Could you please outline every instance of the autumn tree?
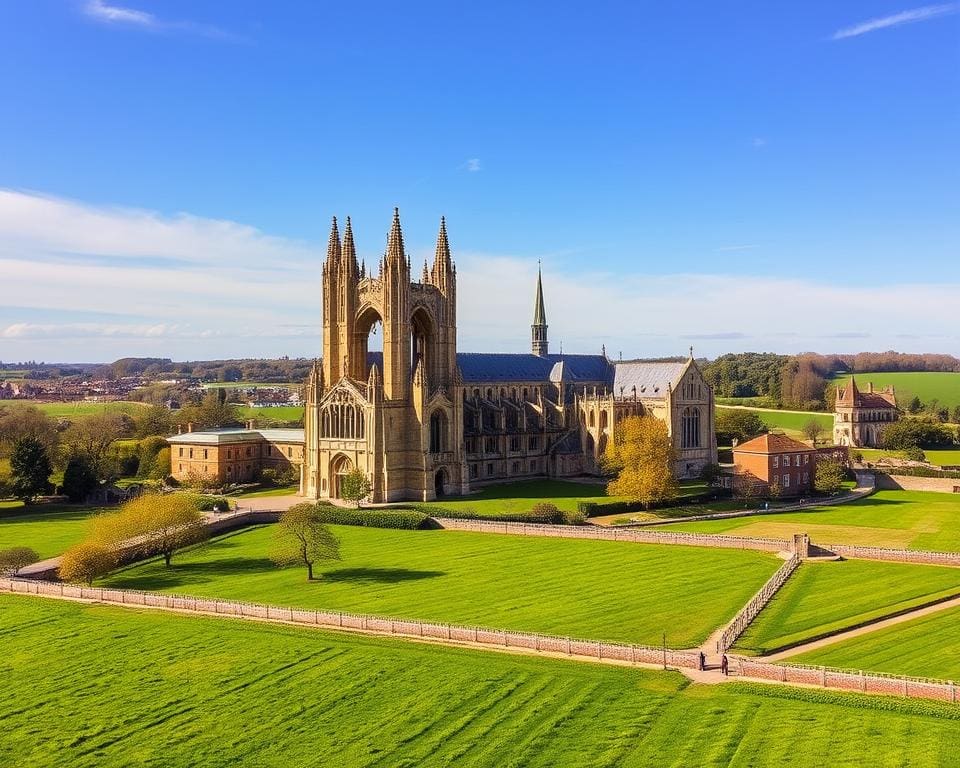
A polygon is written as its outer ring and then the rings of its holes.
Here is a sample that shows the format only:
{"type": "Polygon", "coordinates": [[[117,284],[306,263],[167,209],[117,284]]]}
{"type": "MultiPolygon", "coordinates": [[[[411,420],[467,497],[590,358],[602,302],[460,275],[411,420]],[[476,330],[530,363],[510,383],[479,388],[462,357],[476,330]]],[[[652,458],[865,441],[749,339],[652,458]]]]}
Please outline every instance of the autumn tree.
{"type": "Polygon", "coordinates": [[[21,568],[39,561],[40,558],[37,552],[31,548],[23,546],[17,546],[0,551],[0,573],[8,574],[16,576],[21,568]]]}
{"type": "Polygon", "coordinates": [[[764,424],[757,412],[739,408],[717,408],[715,418],[715,428],[718,444],[725,445],[731,445],[735,439],[740,444],[769,431],[768,427],[764,424]]]}
{"type": "Polygon", "coordinates": [[[362,500],[370,494],[371,490],[371,484],[365,472],[359,468],[355,468],[340,478],[340,494],[343,499],[355,502],[358,508],[360,508],[362,500]]]}
{"type": "Polygon", "coordinates": [[[118,559],[114,550],[109,547],[94,541],[84,541],[67,550],[62,556],[58,570],[59,575],[62,580],[75,583],[84,583],[91,586],[95,578],[105,575],[118,565],[118,559]]]}
{"type": "Polygon", "coordinates": [[[313,567],[316,562],[322,560],[340,560],[340,541],[323,522],[317,505],[309,503],[301,503],[293,506],[281,514],[277,525],[271,559],[281,567],[302,564],[307,568],[307,580],[313,580],[313,567]]]}
{"type": "Polygon", "coordinates": [[[13,495],[21,499],[26,503],[30,503],[35,497],[46,492],[49,484],[49,478],[52,473],[52,466],[45,447],[39,439],[32,437],[26,437],[19,440],[14,444],[10,459],[10,473],[11,477],[10,486],[13,495]]]}
{"type": "Polygon", "coordinates": [[[818,492],[832,494],[837,492],[842,488],[842,484],[846,477],[846,470],[840,463],[832,459],[821,457],[816,461],[816,466],[814,480],[814,487],[818,492]]]}
{"type": "Polygon", "coordinates": [[[817,445],[818,440],[825,431],[821,423],[815,418],[811,418],[802,426],[802,432],[806,438],[812,442],[814,449],[817,445]]]}
{"type": "Polygon", "coordinates": [[[208,536],[208,530],[197,498],[183,493],[167,494],[145,494],[122,505],[119,512],[96,516],[91,523],[92,541],[117,549],[122,542],[141,541],[143,552],[163,555],[165,564],[169,567],[174,554],[179,550],[200,542],[208,536]]]}
{"type": "Polygon", "coordinates": [[[615,479],[608,484],[607,493],[613,496],[622,496],[641,503],[648,509],[652,504],[674,497],[677,491],[677,483],[673,475],[674,452],[666,423],[651,416],[625,418],[620,424],[614,440],[609,443],[601,463],[605,471],[616,475],[615,479]]]}

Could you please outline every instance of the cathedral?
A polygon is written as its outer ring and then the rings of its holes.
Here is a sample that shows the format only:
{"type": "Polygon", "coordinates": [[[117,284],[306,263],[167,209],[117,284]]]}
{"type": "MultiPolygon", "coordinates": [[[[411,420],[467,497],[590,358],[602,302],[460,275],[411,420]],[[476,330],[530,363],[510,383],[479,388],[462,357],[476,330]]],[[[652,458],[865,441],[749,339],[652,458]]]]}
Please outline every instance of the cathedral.
{"type": "Polygon", "coordinates": [[[410,259],[405,251],[399,213],[395,210],[385,253],[375,274],[358,261],[349,217],[341,236],[334,218],[322,275],[323,307],[323,354],[308,378],[301,494],[315,499],[340,497],[342,476],[359,467],[371,482],[370,501],[432,500],[447,495],[461,495],[484,483],[599,474],[599,460],[623,417],[650,414],[666,422],[675,446],[675,474],[680,478],[696,478],[705,464],[717,462],[713,394],[692,357],[682,362],[612,361],[605,355],[550,354],[542,281],[538,273],[529,354],[461,353],[457,351],[457,274],[442,218],[432,265],[425,263],[419,280],[412,280],[410,259]],[[368,350],[368,338],[377,327],[382,328],[382,352],[368,350]]]}

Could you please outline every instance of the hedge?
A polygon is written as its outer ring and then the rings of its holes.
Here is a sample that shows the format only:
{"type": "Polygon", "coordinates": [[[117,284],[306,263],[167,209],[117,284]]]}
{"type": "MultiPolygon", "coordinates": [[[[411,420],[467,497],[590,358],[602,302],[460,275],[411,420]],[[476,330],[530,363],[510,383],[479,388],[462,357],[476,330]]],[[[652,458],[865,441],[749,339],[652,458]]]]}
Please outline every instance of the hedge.
{"type": "Polygon", "coordinates": [[[415,530],[429,527],[429,516],[415,510],[378,508],[368,509],[351,509],[322,504],[317,504],[317,508],[324,523],[340,525],[348,525],[381,528],[415,530]]]}
{"type": "Polygon", "coordinates": [[[676,506],[684,506],[701,503],[713,500],[724,494],[722,489],[714,489],[713,492],[690,496],[678,496],[672,499],[652,504],[648,507],[639,502],[620,501],[602,502],[578,502],[578,511],[587,518],[597,516],[632,513],[676,506]]]}
{"type": "Polygon", "coordinates": [[[495,514],[479,513],[470,508],[458,509],[443,508],[425,504],[415,505],[411,508],[430,517],[439,518],[482,520],[501,522],[516,522],[536,524],[568,524],[575,525],[582,524],[585,520],[585,516],[582,511],[572,512],[564,512],[549,504],[537,505],[532,510],[517,512],[506,512],[495,514]]]}
{"type": "Polygon", "coordinates": [[[952,470],[939,470],[927,467],[916,466],[890,467],[875,467],[876,471],[882,474],[889,475],[898,475],[918,477],[939,478],[960,479],[960,471],[952,470]]]}

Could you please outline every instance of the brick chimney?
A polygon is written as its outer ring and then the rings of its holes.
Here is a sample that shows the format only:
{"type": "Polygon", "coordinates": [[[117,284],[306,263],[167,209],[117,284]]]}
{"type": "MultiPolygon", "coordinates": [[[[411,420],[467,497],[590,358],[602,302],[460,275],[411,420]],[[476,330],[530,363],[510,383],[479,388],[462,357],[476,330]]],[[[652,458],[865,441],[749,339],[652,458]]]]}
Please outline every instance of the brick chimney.
{"type": "Polygon", "coordinates": [[[188,422],[187,425],[187,432],[191,434],[194,430],[194,423],[192,422],[188,422]]]}

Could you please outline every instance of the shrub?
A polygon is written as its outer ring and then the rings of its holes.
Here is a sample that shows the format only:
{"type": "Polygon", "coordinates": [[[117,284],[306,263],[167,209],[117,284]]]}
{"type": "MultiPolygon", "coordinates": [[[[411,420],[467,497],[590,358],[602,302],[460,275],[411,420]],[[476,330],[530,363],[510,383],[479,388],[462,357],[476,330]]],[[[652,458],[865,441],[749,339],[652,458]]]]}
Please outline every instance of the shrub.
{"type": "Polygon", "coordinates": [[[535,505],[530,512],[530,516],[535,519],[554,524],[559,524],[564,522],[564,515],[554,504],[542,502],[535,505]]]}
{"type": "Polygon", "coordinates": [[[192,494],[182,494],[194,500],[198,511],[216,511],[221,512],[230,510],[230,500],[223,496],[214,495],[192,494]]]}
{"type": "Polygon", "coordinates": [[[80,454],[70,458],[66,466],[63,477],[62,490],[71,502],[78,503],[83,501],[98,487],[99,483],[94,467],[85,455],[80,454]]]}
{"type": "Polygon", "coordinates": [[[539,523],[541,524],[557,522],[563,522],[562,515],[557,520],[551,512],[549,515],[536,513],[532,510],[519,512],[507,512],[495,514],[482,514],[470,508],[460,509],[454,509],[439,507],[435,507],[431,505],[413,505],[413,509],[429,517],[440,518],[480,520],[507,522],[539,523]]]}
{"type": "Polygon", "coordinates": [[[328,524],[357,526],[381,528],[414,530],[428,527],[428,516],[420,512],[408,509],[380,508],[361,510],[354,508],[347,509],[319,502],[316,506],[321,522],[328,524]]]}
{"type": "Polygon", "coordinates": [[[118,561],[115,552],[101,544],[89,542],[82,542],[67,550],[62,557],[58,571],[61,579],[68,582],[78,582],[92,585],[94,578],[105,575],[116,566],[118,561]]]}
{"type": "Polygon", "coordinates": [[[0,551],[0,573],[9,574],[16,576],[20,569],[26,566],[39,561],[40,558],[36,551],[31,548],[22,546],[17,546],[0,551]]]}
{"type": "Polygon", "coordinates": [[[568,525],[582,525],[586,523],[586,516],[578,510],[576,511],[566,511],[562,512],[562,523],[568,525]]]}

